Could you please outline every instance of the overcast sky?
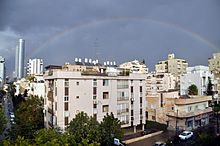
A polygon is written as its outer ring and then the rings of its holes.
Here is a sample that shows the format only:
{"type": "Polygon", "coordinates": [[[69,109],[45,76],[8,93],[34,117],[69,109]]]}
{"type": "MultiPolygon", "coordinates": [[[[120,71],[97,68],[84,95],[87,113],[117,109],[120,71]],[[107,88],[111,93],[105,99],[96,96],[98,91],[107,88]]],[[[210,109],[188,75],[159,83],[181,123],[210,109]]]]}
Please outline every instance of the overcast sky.
{"type": "Polygon", "coordinates": [[[62,65],[66,62],[72,63],[75,57],[98,59],[102,61],[116,61],[118,64],[136,59],[144,60],[151,71],[154,70],[154,65],[160,60],[165,60],[168,53],[175,53],[177,58],[182,58],[188,60],[189,66],[200,65],[208,65],[208,58],[212,57],[212,53],[220,52],[220,0],[0,0],[0,55],[6,58],[7,66],[7,73],[11,74],[14,69],[15,46],[19,38],[25,39],[26,43],[26,60],[30,58],[40,58],[44,59],[45,65],[52,64],[62,65]]]}

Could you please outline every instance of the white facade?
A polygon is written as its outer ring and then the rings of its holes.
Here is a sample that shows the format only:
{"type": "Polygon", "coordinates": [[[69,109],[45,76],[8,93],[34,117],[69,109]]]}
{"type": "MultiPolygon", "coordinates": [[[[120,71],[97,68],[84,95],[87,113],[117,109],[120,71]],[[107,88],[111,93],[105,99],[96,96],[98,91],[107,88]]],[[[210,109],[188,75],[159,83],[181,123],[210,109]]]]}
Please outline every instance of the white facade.
{"type": "Polygon", "coordinates": [[[144,74],[148,73],[148,69],[146,65],[144,63],[137,60],[132,60],[134,61],[124,63],[118,66],[121,68],[125,69],[129,69],[131,73],[146,73],[144,74]]]}
{"type": "Polygon", "coordinates": [[[27,75],[43,75],[43,60],[41,59],[29,59],[28,63],[27,64],[27,75]]]}
{"type": "Polygon", "coordinates": [[[38,75],[40,76],[35,76],[35,80],[34,82],[30,82],[28,88],[28,95],[31,95],[40,97],[44,97],[45,95],[45,91],[44,80],[43,75],[38,75]]]}
{"type": "Polygon", "coordinates": [[[148,75],[147,73],[146,84],[146,91],[147,95],[155,95],[159,92],[166,91],[170,90],[175,89],[177,80],[177,77],[175,77],[170,73],[149,73],[148,75]]]}
{"type": "Polygon", "coordinates": [[[206,95],[207,87],[209,81],[209,77],[211,79],[213,79],[213,75],[210,73],[209,68],[210,67],[204,66],[197,66],[193,67],[188,67],[187,69],[187,73],[181,76],[180,79],[180,94],[183,95],[187,95],[188,93],[188,87],[193,84],[197,86],[198,90],[198,95],[206,95]]]}
{"type": "Polygon", "coordinates": [[[44,75],[46,90],[46,95],[44,101],[45,105],[45,127],[59,127],[64,130],[69,123],[75,116],[76,114],[82,111],[86,112],[90,116],[94,116],[100,122],[107,113],[112,113],[123,123],[121,127],[127,127],[134,126],[134,131],[136,131],[136,126],[145,123],[145,115],[146,103],[144,102],[145,92],[145,82],[146,74],[131,74],[127,76],[113,73],[106,73],[100,72],[92,73],[62,69],[53,69],[51,70],[47,70],[44,75]]]}
{"type": "Polygon", "coordinates": [[[5,80],[5,60],[1,55],[0,57],[0,86],[2,86],[5,80]]]}

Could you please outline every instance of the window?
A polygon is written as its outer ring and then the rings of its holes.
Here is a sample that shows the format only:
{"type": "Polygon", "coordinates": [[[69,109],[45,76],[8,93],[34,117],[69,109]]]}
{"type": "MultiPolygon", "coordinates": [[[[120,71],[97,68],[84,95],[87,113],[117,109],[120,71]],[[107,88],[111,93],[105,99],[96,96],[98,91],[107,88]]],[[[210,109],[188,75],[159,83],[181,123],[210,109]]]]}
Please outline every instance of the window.
{"type": "Polygon", "coordinates": [[[142,103],[142,97],[140,97],[140,103],[142,103]]]}
{"type": "Polygon", "coordinates": [[[77,87],[79,84],[79,82],[76,82],[77,87]]]}
{"type": "Polygon", "coordinates": [[[67,87],[65,87],[65,94],[63,95],[68,96],[69,94],[69,88],[67,87]]]}
{"type": "Polygon", "coordinates": [[[104,112],[108,112],[109,110],[109,105],[103,105],[102,110],[104,112]]]}
{"type": "Polygon", "coordinates": [[[131,86],[131,93],[133,93],[133,86],[131,86]]]}
{"type": "Polygon", "coordinates": [[[103,81],[103,86],[108,86],[108,81],[109,80],[105,79],[103,81]]]}
{"type": "Polygon", "coordinates": [[[96,98],[96,96],[93,96],[94,101],[96,98]]]}
{"type": "Polygon", "coordinates": [[[97,121],[97,114],[93,114],[93,116],[97,121]]]}
{"type": "Polygon", "coordinates": [[[55,96],[57,96],[57,87],[55,87],[55,96]]]}
{"type": "Polygon", "coordinates": [[[192,107],[190,105],[188,108],[188,111],[191,111],[192,109],[192,107]]]}
{"type": "Polygon", "coordinates": [[[64,110],[67,111],[68,111],[68,102],[65,102],[64,105],[64,110]]]}
{"type": "Polygon", "coordinates": [[[118,80],[117,83],[117,89],[127,89],[129,87],[128,82],[128,80],[118,80]]]}
{"type": "Polygon", "coordinates": [[[142,109],[140,109],[140,115],[142,115],[142,109]]]}
{"type": "Polygon", "coordinates": [[[133,110],[131,110],[131,116],[135,115],[134,114],[133,110]]]}
{"type": "Polygon", "coordinates": [[[93,79],[93,86],[97,86],[97,80],[95,79],[93,79]]]}
{"type": "Polygon", "coordinates": [[[68,125],[68,117],[66,117],[64,118],[65,124],[66,125],[68,125]]]}
{"type": "Polygon", "coordinates": [[[109,93],[107,92],[103,92],[103,99],[109,99],[109,93]]]}
{"type": "Polygon", "coordinates": [[[55,102],[55,110],[57,110],[57,102],[55,102]]]}
{"type": "Polygon", "coordinates": [[[93,104],[93,108],[97,108],[97,104],[93,104]]]}
{"type": "Polygon", "coordinates": [[[97,87],[93,87],[93,95],[96,95],[97,93],[97,87]]]}
{"type": "Polygon", "coordinates": [[[142,94],[142,86],[140,86],[140,91],[142,94]]]}
{"type": "Polygon", "coordinates": [[[69,100],[68,96],[65,96],[64,99],[64,101],[69,101],[69,100]]]}
{"type": "Polygon", "coordinates": [[[79,99],[79,96],[76,96],[77,99],[79,99]]]}
{"type": "Polygon", "coordinates": [[[69,80],[67,79],[65,79],[64,84],[65,87],[69,87],[69,80]]]}

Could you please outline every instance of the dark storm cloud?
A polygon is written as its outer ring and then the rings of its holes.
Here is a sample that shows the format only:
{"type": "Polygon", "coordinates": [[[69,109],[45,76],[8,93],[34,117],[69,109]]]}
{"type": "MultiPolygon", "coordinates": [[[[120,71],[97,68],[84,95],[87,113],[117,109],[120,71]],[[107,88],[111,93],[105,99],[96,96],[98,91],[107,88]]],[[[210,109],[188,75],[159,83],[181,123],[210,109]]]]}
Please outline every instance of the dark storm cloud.
{"type": "Polygon", "coordinates": [[[62,64],[65,62],[72,62],[75,57],[98,57],[102,60],[109,59],[115,60],[118,62],[128,61],[132,59],[145,59],[152,71],[154,68],[154,64],[161,60],[166,59],[168,53],[173,52],[179,57],[187,59],[190,65],[207,64],[207,60],[213,52],[220,51],[212,48],[220,48],[220,21],[219,17],[220,11],[220,0],[193,0],[189,1],[169,0],[80,0],[1,0],[0,5],[0,52],[8,61],[11,66],[9,70],[13,70],[14,50],[17,39],[21,37],[26,40],[26,49],[27,59],[30,57],[36,57],[45,59],[46,64],[62,64]],[[98,46],[94,46],[96,38],[98,38],[98,46]]]}

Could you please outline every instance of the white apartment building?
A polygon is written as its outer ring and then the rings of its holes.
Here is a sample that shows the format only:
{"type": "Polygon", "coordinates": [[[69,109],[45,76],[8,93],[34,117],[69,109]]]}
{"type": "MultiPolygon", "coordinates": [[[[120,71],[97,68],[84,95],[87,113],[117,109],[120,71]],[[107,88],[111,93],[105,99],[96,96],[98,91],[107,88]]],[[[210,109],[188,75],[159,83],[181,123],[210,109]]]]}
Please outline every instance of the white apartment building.
{"type": "Polygon", "coordinates": [[[2,86],[5,80],[5,60],[1,55],[0,57],[0,86],[2,86]]]}
{"type": "Polygon", "coordinates": [[[124,74],[123,71],[119,70],[115,68],[110,69],[110,67],[100,66],[97,71],[97,66],[86,66],[83,70],[79,70],[80,66],[82,65],[72,65],[67,65],[63,67],[55,66],[48,66],[46,71],[44,75],[46,93],[44,101],[44,117],[45,127],[59,127],[63,130],[75,116],[78,113],[82,111],[86,113],[90,116],[94,116],[100,122],[107,113],[113,113],[122,123],[122,128],[129,127],[134,127],[134,132],[136,132],[136,126],[141,124],[144,129],[145,119],[145,114],[146,104],[144,99],[146,90],[145,85],[146,74],[124,74]],[[73,69],[74,67],[78,70],[73,69]]]}
{"type": "Polygon", "coordinates": [[[188,63],[183,59],[179,59],[175,58],[175,55],[173,54],[168,54],[168,59],[164,61],[161,61],[155,65],[155,69],[157,73],[171,73],[175,76],[177,77],[178,76],[186,72],[186,68],[188,67],[188,63]]]}
{"type": "Polygon", "coordinates": [[[29,59],[27,65],[27,75],[43,75],[43,60],[41,59],[29,59]]]}
{"type": "Polygon", "coordinates": [[[141,62],[137,60],[132,60],[134,61],[127,62],[120,65],[118,66],[121,68],[130,70],[130,73],[146,73],[144,74],[148,73],[148,69],[144,62],[141,62]]]}
{"type": "Polygon", "coordinates": [[[188,93],[188,87],[193,84],[197,86],[198,90],[198,95],[206,95],[207,88],[209,81],[209,77],[212,81],[213,80],[213,76],[209,70],[209,67],[207,66],[196,66],[194,67],[188,67],[187,69],[187,73],[182,75],[180,78],[180,94],[183,95],[187,95],[188,93]]]}
{"type": "Polygon", "coordinates": [[[170,73],[149,73],[148,75],[147,73],[146,82],[146,95],[155,95],[160,92],[175,89],[177,80],[177,77],[175,77],[170,73]]]}
{"type": "Polygon", "coordinates": [[[33,82],[29,82],[28,86],[27,90],[28,88],[28,95],[31,95],[40,97],[44,97],[45,95],[45,91],[44,80],[43,75],[35,75],[35,80],[33,82]]]}

